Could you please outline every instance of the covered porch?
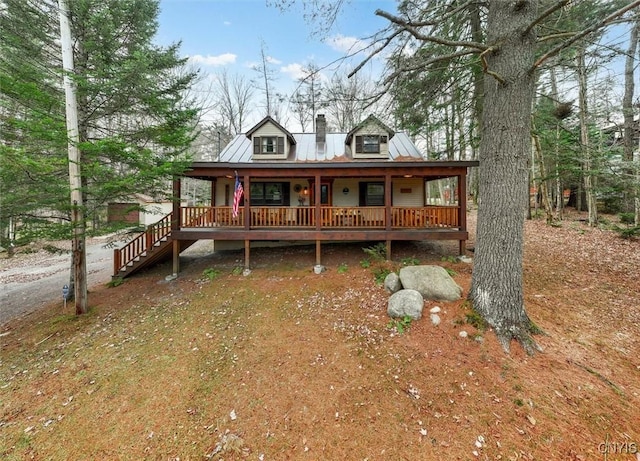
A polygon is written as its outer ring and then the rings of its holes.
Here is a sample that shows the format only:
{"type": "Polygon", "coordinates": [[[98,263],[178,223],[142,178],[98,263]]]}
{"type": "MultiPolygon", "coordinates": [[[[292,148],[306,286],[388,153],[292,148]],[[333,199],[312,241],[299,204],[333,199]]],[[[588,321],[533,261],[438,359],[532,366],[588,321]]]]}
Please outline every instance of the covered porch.
{"type": "MultiPolygon", "coordinates": [[[[283,165],[271,163],[229,164],[210,162],[194,163],[184,176],[207,181],[210,185],[210,203],[205,205],[178,206],[179,200],[175,201],[171,232],[175,239],[186,241],[202,239],[244,242],[245,268],[250,268],[251,242],[266,241],[290,242],[307,241],[316,243],[316,265],[322,265],[321,243],[329,241],[381,241],[386,243],[387,255],[391,257],[392,241],[453,240],[459,241],[459,254],[465,254],[468,235],[466,223],[467,193],[466,186],[467,168],[477,166],[477,162],[444,161],[424,162],[387,162],[373,161],[341,164],[301,163],[283,165]],[[429,204],[427,183],[448,178],[453,186],[446,204],[429,204]],[[244,195],[235,217],[233,213],[233,191],[236,174],[243,183],[244,195]],[[275,192],[282,196],[277,204],[269,204],[268,188],[275,184],[285,184],[275,192]]],[[[184,201],[181,195],[181,179],[174,181],[174,195],[184,201]]],[[[179,258],[174,250],[174,273],[179,272],[179,258]]]]}
{"type": "Polygon", "coordinates": [[[182,177],[173,181],[173,211],[122,248],[114,250],[114,277],[127,276],[139,267],[164,257],[172,257],[174,275],[180,271],[180,252],[197,240],[212,240],[219,244],[244,249],[244,267],[249,270],[252,243],[277,242],[283,245],[302,242],[316,243],[316,265],[322,265],[322,243],[341,241],[386,242],[387,257],[391,258],[393,241],[456,240],[459,244],[459,255],[465,255],[468,237],[466,180],[468,167],[478,166],[474,161],[430,162],[376,162],[350,163],[304,163],[282,164],[265,163],[237,164],[214,162],[194,163],[183,177],[199,179],[207,185],[208,193],[202,204],[183,204],[195,201],[183,196],[182,177]],[[430,196],[429,182],[447,180],[448,188],[436,204],[430,196]],[[236,174],[242,183],[244,192],[235,214],[233,205],[236,174]]]}

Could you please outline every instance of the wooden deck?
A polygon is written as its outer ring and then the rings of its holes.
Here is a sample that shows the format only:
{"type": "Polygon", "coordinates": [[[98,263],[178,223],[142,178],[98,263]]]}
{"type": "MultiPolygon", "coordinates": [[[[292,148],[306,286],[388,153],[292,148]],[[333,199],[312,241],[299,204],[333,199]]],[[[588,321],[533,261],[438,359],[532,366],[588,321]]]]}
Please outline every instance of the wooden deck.
{"type": "Polygon", "coordinates": [[[114,250],[114,277],[125,277],[139,269],[170,255],[181,251],[195,241],[203,239],[245,241],[245,249],[248,253],[247,242],[263,240],[293,241],[351,241],[434,240],[460,240],[460,251],[463,252],[463,242],[469,238],[459,206],[392,207],[243,207],[238,210],[238,215],[234,217],[230,206],[212,207],[178,207],[179,220],[174,218],[173,212],[151,226],[123,247],[114,250]]]}

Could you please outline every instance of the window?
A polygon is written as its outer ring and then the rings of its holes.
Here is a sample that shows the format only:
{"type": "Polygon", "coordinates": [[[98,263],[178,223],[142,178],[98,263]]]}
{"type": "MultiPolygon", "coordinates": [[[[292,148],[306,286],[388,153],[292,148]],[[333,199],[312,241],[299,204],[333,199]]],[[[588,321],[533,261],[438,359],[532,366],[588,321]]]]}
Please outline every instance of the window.
{"type": "Polygon", "coordinates": [[[290,183],[258,182],[252,182],[250,188],[250,204],[257,206],[288,206],[290,193],[289,189],[290,183]]]}
{"type": "Polygon", "coordinates": [[[360,185],[360,206],[384,206],[385,202],[385,188],[383,182],[361,182],[360,185]]]}
{"type": "Polygon", "coordinates": [[[273,137],[263,137],[261,138],[262,142],[262,148],[261,152],[264,153],[276,153],[277,151],[277,138],[273,137]]]}
{"type": "Polygon", "coordinates": [[[387,136],[373,135],[363,135],[361,136],[356,136],[356,153],[370,153],[377,154],[381,152],[381,144],[387,144],[387,136]]]}
{"type": "Polygon", "coordinates": [[[363,151],[366,153],[380,153],[379,137],[375,136],[368,135],[363,137],[363,151]]]}
{"type": "Polygon", "coordinates": [[[253,137],[254,145],[254,155],[282,155],[285,153],[284,148],[284,137],[278,136],[264,136],[260,137],[253,137]]]}

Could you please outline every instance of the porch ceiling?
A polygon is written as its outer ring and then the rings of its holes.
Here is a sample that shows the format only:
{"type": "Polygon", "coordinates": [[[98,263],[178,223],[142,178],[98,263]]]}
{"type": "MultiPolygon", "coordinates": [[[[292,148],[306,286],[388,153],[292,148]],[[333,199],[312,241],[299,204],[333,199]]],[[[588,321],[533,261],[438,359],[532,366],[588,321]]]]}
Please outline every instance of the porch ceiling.
{"type": "Polygon", "coordinates": [[[424,162],[415,161],[411,162],[381,162],[317,163],[236,163],[194,162],[182,176],[207,180],[219,177],[233,177],[236,173],[241,176],[279,178],[277,177],[304,178],[314,177],[319,174],[324,177],[380,177],[389,174],[396,177],[407,176],[422,177],[436,179],[463,175],[467,175],[467,168],[479,166],[479,161],[438,161],[424,162]]]}

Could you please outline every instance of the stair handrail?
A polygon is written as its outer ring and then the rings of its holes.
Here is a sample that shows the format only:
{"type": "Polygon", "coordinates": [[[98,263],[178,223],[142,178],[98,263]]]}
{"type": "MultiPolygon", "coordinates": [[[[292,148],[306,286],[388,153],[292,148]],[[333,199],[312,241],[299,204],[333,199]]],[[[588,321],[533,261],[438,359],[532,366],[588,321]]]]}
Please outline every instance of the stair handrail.
{"type": "MultiPolygon", "coordinates": [[[[171,235],[173,215],[173,211],[154,223],[147,226],[143,232],[119,249],[114,249],[114,277],[118,276],[121,270],[127,267],[129,263],[152,250],[156,244],[164,239],[168,239],[171,235]]],[[[192,224],[200,219],[206,212],[206,210],[200,213],[195,213],[186,225],[192,224]]]]}
{"type": "Polygon", "coordinates": [[[126,267],[129,263],[152,249],[156,243],[170,236],[171,232],[171,223],[173,216],[173,212],[165,216],[155,223],[147,226],[144,231],[121,248],[114,250],[114,276],[118,275],[122,269],[126,267]]]}

